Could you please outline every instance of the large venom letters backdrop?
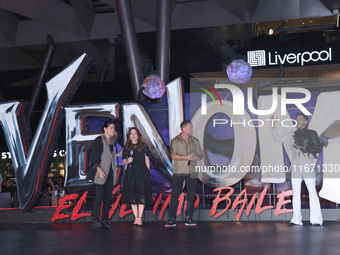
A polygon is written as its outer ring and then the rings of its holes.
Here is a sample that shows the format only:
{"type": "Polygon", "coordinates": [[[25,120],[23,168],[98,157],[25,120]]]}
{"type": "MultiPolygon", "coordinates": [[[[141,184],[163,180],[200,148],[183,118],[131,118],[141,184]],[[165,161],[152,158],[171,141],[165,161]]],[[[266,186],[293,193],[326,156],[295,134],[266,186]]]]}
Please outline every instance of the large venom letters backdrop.
{"type": "Polygon", "coordinates": [[[47,103],[31,145],[29,142],[30,131],[27,118],[27,108],[26,103],[16,101],[3,103],[0,104],[0,119],[6,139],[8,148],[11,154],[17,182],[19,203],[22,210],[26,211],[33,208],[39,196],[43,180],[46,170],[49,166],[50,160],[53,154],[53,147],[55,139],[59,136],[58,132],[63,120],[63,109],[68,103],[77,89],[93,61],[91,57],[86,54],[83,54],[60,73],[48,82],[46,83],[47,95],[47,103]]]}
{"type": "MultiPolygon", "coordinates": [[[[66,117],[66,141],[67,161],[65,187],[87,185],[86,180],[87,154],[93,141],[98,134],[88,133],[84,129],[86,119],[96,117],[108,118],[122,121],[124,138],[129,127],[138,127],[150,149],[153,166],[166,178],[171,180],[173,167],[168,146],[170,140],[180,133],[180,124],[183,119],[192,119],[194,127],[194,136],[198,138],[204,151],[204,157],[199,163],[199,178],[206,184],[219,189],[239,182],[247,173],[245,167],[257,166],[262,168],[261,174],[263,183],[284,183],[287,177],[283,171],[271,173],[263,170],[263,166],[287,166],[292,156],[290,145],[274,142],[271,132],[270,116],[256,115],[248,109],[249,102],[243,106],[245,110],[243,115],[233,113],[233,95],[228,91],[218,92],[222,99],[220,104],[202,101],[202,93],[193,93],[184,97],[182,80],[179,78],[167,84],[167,98],[162,98],[168,109],[168,128],[159,133],[159,124],[142,105],[133,102],[120,105],[119,102],[78,105],[65,107],[66,117]],[[207,167],[218,166],[231,166],[235,171],[222,172],[206,171],[207,167]],[[121,107],[123,116],[119,116],[121,107]]],[[[38,128],[31,145],[29,139],[29,127],[27,119],[27,104],[22,102],[8,102],[0,104],[0,119],[14,166],[18,187],[20,206],[25,211],[33,208],[40,192],[45,173],[52,155],[54,142],[57,137],[63,114],[63,109],[72,97],[92,62],[91,56],[84,54],[47,83],[48,101],[38,128]]],[[[338,123],[340,119],[339,100],[340,92],[313,92],[310,99],[303,106],[311,112],[309,128],[315,130],[327,140],[328,144],[319,157],[317,165],[324,169],[332,165],[335,171],[323,171],[323,184],[320,196],[333,202],[340,203],[340,183],[339,174],[339,159],[340,143],[338,123]]],[[[281,124],[276,127],[280,135],[288,131],[300,108],[287,105],[287,109],[281,109],[281,96],[277,95],[276,109],[272,115],[279,118],[281,124]]],[[[267,110],[273,106],[273,96],[260,96],[257,103],[259,110],[267,110]]],[[[291,93],[287,98],[294,99],[301,99],[301,93],[291,93]]],[[[246,91],[242,91],[243,98],[252,98],[246,91]]]]}

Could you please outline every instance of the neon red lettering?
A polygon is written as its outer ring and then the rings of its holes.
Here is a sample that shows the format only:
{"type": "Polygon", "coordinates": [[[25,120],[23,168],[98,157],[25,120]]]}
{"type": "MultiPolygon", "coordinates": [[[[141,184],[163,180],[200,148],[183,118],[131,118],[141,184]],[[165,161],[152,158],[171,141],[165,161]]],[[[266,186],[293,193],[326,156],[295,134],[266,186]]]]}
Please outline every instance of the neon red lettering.
{"type": "Polygon", "coordinates": [[[164,212],[166,208],[170,203],[171,197],[171,196],[170,194],[164,202],[160,212],[159,219],[162,219],[163,217],[164,212]]]}
{"type": "Polygon", "coordinates": [[[219,217],[221,215],[226,212],[229,207],[231,203],[230,196],[234,191],[234,189],[230,187],[220,187],[213,190],[214,191],[218,191],[218,195],[217,196],[213,201],[213,206],[210,211],[209,216],[219,217]],[[214,214],[216,213],[217,205],[224,200],[228,200],[228,204],[225,209],[221,212],[215,215],[214,214]],[[230,190],[226,195],[221,198],[220,196],[222,190],[230,190]]]}
{"type": "Polygon", "coordinates": [[[236,216],[236,220],[239,221],[241,215],[244,209],[245,205],[247,201],[247,197],[246,190],[245,188],[236,198],[233,203],[231,210],[231,211],[235,210],[235,209],[237,205],[242,203],[242,205],[236,216]],[[244,199],[240,200],[240,198],[243,194],[244,195],[244,199]]]}
{"type": "Polygon", "coordinates": [[[256,214],[260,214],[262,212],[271,208],[273,208],[273,206],[266,206],[261,208],[263,201],[264,198],[268,188],[268,186],[265,186],[264,190],[262,192],[258,201],[256,205],[255,212],[256,214]]]}
{"type": "Polygon", "coordinates": [[[67,195],[63,198],[60,199],[60,203],[55,212],[51,220],[54,222],[55,221],[61,219],[68,218],[71,216],[68,214],[60,214],[61,210],[68,208],[72,205],[69,204],[65,205],[65,202],[70,200],[77,199],[77,198],[79,194],[70,194],[72,195],[67,195]]]}
{"type": "Polygon", "coordinates": [[[284,200],[284,197],[293,195],[293,191],[291,190],[283,192],[276,197],[279,199],[277,203],[276,209],[274,214],[277,216],[281,214],[292,212],[293,212],[293,209],[287,210],[289,209],[281,209],[282,205],[286,204],[291,202],[291,200],[284,200]]]}
{"type": "Polygon", "coordinates": [[[90,213],[83,213],[79,214],[79,210],[81,209],[82,204],[86,198],[88,193],[88,191],[86,191],[82,196],[78,202],[77,203],[74,209],[73,210],[71,217],[72,220],[76,220],[82,217],[89,216],[93,215],[90,213]]]}

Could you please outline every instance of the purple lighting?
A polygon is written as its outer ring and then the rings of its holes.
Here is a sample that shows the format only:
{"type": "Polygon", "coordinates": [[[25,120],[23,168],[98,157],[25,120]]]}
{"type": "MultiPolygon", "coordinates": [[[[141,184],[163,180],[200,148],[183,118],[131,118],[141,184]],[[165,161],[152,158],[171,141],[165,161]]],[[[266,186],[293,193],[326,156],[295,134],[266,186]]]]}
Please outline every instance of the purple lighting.
{"type": "Polygon", "coordinates": [[[153,99],[162,97],[165,91],[165,85],[163,81],[157,76],[156,75],[152,75],[148,77],[147,77],[142,84],[141,87],[145,87],[145,89],[143,91],[144,94],[150,98],[153,99]]]}
{"type": "Polygon", "coordinates": [[[247,82],[251,77],[252,75],[252,68],[249,63],[248,63],[241,59],[236,59],[238,60],[235,60],[228,66],[226,70],[227,72],[228,78],[233,82],[240,84],[247,82]]]}

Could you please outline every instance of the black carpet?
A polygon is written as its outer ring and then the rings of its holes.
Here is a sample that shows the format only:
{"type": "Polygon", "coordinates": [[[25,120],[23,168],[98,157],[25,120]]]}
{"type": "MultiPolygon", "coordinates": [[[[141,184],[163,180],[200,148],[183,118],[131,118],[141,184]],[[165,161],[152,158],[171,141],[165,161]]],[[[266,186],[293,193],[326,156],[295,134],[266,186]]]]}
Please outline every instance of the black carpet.
{"type": "Polygon", "coordinates": [[[186,227],[183,222],[177,222],[177,227],[171,228],[164,228],[164,222],[145,222],[143,228],[133,228],[131,223],[110,223],[112,230],[100,229],[93,231],[90,223],[66,223],[44,224],[0,224],[0,244],[1,254],[44,254],[48,255],[57,254],[63,255],[72,254],[136,254],[165,255],[170,254],[174,255],[181,254],[239,254],[273,254],[277,255],[298,254],[306,254],[310,255],[317,254],[340,254],[340,224],[336,222],[325,222],[323,227],[313,227],[306,221],[304,226],[287,227],[283,222],[198,222],[197,227],[186,227]]]}

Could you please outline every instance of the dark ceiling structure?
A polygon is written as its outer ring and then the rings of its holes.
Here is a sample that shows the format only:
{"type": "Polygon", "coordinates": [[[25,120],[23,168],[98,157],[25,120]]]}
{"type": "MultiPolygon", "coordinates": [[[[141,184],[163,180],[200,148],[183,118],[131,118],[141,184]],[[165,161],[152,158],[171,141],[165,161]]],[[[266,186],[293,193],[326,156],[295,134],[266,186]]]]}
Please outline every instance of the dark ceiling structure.
{"type": "MultiPolygon", "coordinates": [[[[110,63],[113,58],[101,46],[87,42],[101,39],[105,39],[114,44],[114,39],[121,33],[114,0],[0,0],[0,71],[16,70],[38,68],[40,64],[38,60],[39,51],[44,51],[47,35],[52,35],[55,43],[64,43],[65,47],[59,47],[51,66],[62,66],[84,51],[88,52],[99,62],[106,60],[110,63]]],[[[339,13],[340,0],[241,0],[237,1],[231,0],[212,0],[208,1],[198,0],[168,0],[173,2],[171,25],[171,30],[240,24],[309,18],[335,15],[339,13]]],[[[131,0],[132,10],[134,17],[136,33],[156,31],[156,22],[157,0],[131,0]]]]}
{"type": "MultiPolygon", "coordinates": [[[[95,59],[95,63],[84,82],[115,81],[117,69],[116,57],[117,51],[123,49],[115,47],[121,32],[115,0],[0,0],[0,87],[33,85],[42,62],[46,46],[46,40],[49,35],[53,38],[56,48],[50,68],[59,70],[67,65],[77,57],[85,52],[89,54],[95,59]],[[101,77],[105,66],[106,74],[104,81],[101,77]],[[21,73],[18,77],[17,72],[21,73]]],[[[247,36],[256,36],[260,29],[260,25],[272,23],[277,24],[289,23],[288,21],[308,19],[326,19],[331,16],[334,23],[334,16],[339,14],[340,0],[199,0],[168,0],[171,4],[171,31],[177,31],[187,29],[197,29],[230,26],[236,28],[241,25],[251,30],[247,36]]],[[[155,32],[157,27],[157,0],[130,0],[135,28],[137,34],[155,32]]],[[[229,36],[233,39],[238,37],[237,33],[232,33],[226,28],[219,31],[225,31],[224,39],[229,36]]],[[[316,25],[307,22],[306,26],[316,25]]],[[[287,24],[283,29],[280,24],[281,30],[287,29],[287,24]]],[[[275,26],[279,30],[279,26],[275,26]]]]}

